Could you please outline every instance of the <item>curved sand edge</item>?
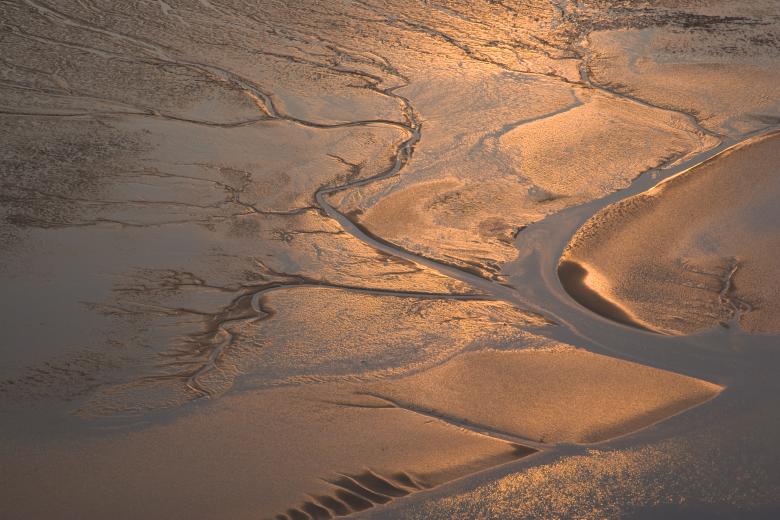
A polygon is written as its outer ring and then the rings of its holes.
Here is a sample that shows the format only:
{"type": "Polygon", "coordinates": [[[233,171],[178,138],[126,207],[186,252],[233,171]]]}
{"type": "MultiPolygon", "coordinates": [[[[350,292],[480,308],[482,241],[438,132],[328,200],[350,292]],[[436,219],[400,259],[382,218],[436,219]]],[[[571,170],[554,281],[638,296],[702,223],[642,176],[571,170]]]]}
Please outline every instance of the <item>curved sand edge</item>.
{"type": "Polygon", "coordinates": [[[605,442],[643,429],[712,399],[724,391],[722,386],[699,379],[598,354],[555,342],[548,342],[541,348],[511,351],[485,350],[466,353],[439,367],[401,379],[367,385],[361,392],[374,400],[360,400],[362,404],[387,404],[466,428],[538,448],[562,443],[589,444],[605,442]]]}
{"type": "Polygon", "coordinates": [[[663,180],[648,190],[621,200],[602,209],[585,222],[571,238],[559,261],[558,277],[564,290],[579,304],[612,321],[655,332],[676,335],[692,334],[719,326],[728,327],[736,323],[750,333],[777,333],[777,323],[773,323],[779,304],[774,283],[777,267],[772,261],[780,250],[777,229],[778,207],[774,202],[780,193],[777,170],[780,166],[779,131],[772,131],[743,141],[695,166],[663,180]]]}
{"type": "Polygon", "coordinates": [[[641,323],[624,308],[589,286],[586,282],[588,271],[582,264],[571,260],[563,260],[558,264],[557,274],[565,291],[576,301],[583,306],[602,316],[622,324],[649,331],[658,332],[641,323]]]}

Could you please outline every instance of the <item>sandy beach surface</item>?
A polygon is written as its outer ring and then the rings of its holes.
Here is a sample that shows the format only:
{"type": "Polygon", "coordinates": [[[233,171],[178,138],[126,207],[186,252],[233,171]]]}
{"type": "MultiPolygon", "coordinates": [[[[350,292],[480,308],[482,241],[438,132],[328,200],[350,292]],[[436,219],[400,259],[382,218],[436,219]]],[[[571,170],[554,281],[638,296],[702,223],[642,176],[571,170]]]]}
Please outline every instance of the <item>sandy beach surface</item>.
{"type": "Polygon", "coordinates": [[[780,259],[780,4],[776,1],[427,0],[287,1],[245,0],[7,0],[0,6],[0,519],[426,519],[780,518],[780,379],[780,259]]]}

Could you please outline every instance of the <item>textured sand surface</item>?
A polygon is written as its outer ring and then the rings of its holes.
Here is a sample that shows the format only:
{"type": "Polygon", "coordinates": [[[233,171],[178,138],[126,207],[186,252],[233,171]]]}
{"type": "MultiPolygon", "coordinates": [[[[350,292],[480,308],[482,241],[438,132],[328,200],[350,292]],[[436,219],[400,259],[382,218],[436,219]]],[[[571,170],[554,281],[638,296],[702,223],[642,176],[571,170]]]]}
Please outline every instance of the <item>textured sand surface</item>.
{"type": "Polygon", "coordinates": [[[465,354],[445,365],[396,382],[377,384],[379,394],[409,406],[534,441],[549,443],[564,442],[588,443],[601,441],[636,430],[714,397],[722,388],[702,381],[575,349],[570,346],[552,343],[533,349],[515,352],[489,351],[465,354]]]}
{"type": "Polygon", "coordinates": [[[774,342],[777,310],[775,137],[723,156],[645,195],[617,204],[621,215],[600,214],[567,252],[586,284],[577,286],[602,313],[670,336],[626,327],[592,313],[562,291],[556,269],[563,246],[593,213],[756,133],[777,128],[780,25],[776,0],[526,1],[504,0],[271,1],[265,0],[3,0],[0,11],[0,518],[266,518],[304,520],[348,515],[437,518],[599,518],[683,507],[689,499],[716,513],[752,506],[780,507],[774,342]]]}
{"type": "Polygon", "coordinates": [[[633,431],[714,397],[722,388],[698,380],[594,354],[533,336],[523,337],[524,350],[500,351],[490,349],[467,353],[439,367],[408,377],[380,383],[306,385],[239,393],[190,410],[159,425],[64,440],[35,439],[6,442],[1,452],[10,477],[3,483],[9,498],[4,510],[14,518],[56,516],[57,511],[79,511],[83,516],[213,518],[219,514],[235,518],[264,518],[283,512],[294,518],[295,510],[342,515],[371,508],[534,453],[524,442],[539,447],[560,442],[597,442],[633,431]],[[48,500],[37,502],[31,498],[42,491],[48,500]],[[127,504],[123,512],[117,512],[115,504],[127,504]]]}
{"type": "Polygon", "coordinates": [[[486,468],[520,458],[534,451],[477,434],[398,408],[347,407],[329,403],[339,398],[332,388],[311,390],[289,389],[255,392],[239,395],[157,426],[89,438],[42,443],[33,439],[0,447],[3,459],[3,515],[7,518],[237,518],[270,518],[279,513],[292,515],[289,510],[327,512],[326,506],[342,514],[363,510],[486,468]]]}
{"type": "Polygon", "coordinates": [[[635,177],[656,166],[673,162],[714,145],[717,140],[702,134],[684,117],[577,87],[562,89],[560,84],[546,79],[531,79],[518,84],[505,78],[495,82],[491,91],[471,91],[474,87],[461,78],[449,79],[410,92],[426,130],[416,150],[415,160],[403,177],[389,179],[337,200],[340,207],[354,213],[358,222],[374,234],[405,248],[450,263],[477,270],[485,276],[499,276],[500,266],[515,257],[518,251],[510,245],[519,230],[549,214],[594,199],[628,186],[635,177]],[[465,107],[461,103],[464,89],[470,101],[465,107]],[[530,105],[508,102],[520,98],[530,101],[530,105]]]}
{"type": "Polygon", "coordinates": [[[780,136],[774,134],[733,149],[642,194],[622,201],[596,215],[576,235],[563,257],[563,262],[575,262],[588,272],[583,282],[564,277],[575,296],[583,285],[615,304],[646,327],[674,334],[690,333],[733,322],[752,333],[780,333],[780,276],[780,207],[777,203],[780,192],[780,136]]]}
{"type": "MultiPolygon", "coordinates": [[[[720,133],[737,135],[744,132],[761,128],[780,117],[780,103],[776,96],[779,74],[776,66],[777,50],[772,43],[774,35],[764,24],[752,24],[742,17],[750,12],[750,6],[761,12],[761,2],[753,6],[741,5],[735,9],[723,1],[721,12],[725,15],[721,20],[696,22],[692,19],[691,24],[704,23],[701,29],[662,30],[651,28],[598,32],[589,35],[589,50],[593,53],[587,65],[594,81],[612,86],[631,96],[694,114],[706,129],[720,133]],[[718,24],[744,24],[741,38],[730,38],[718,29],[718,24]]],[[[770,1],[765,8],[775,9],[770,1]]]]}

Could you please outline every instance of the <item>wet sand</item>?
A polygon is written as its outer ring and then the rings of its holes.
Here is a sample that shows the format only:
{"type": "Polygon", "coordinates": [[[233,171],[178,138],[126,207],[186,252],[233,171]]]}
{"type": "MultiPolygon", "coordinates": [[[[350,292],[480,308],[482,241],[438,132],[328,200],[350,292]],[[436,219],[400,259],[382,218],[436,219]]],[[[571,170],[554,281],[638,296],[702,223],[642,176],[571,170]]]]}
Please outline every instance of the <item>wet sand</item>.
{"type": "Polygon", "coordinates": [[[609,207],[593,217],[574,237],[563,258],[559,271],[564,288],[580,303],[612,319],[672,334],[687,334],[718,326],[737,326],[754,333],[779,333],[777,296],[780,292],[776,280],[780,215],[776,202],[780,187],[777,174],[780,163],[777,133],[750,140],[666,181],[646,192],[609,207]]]}
{"type": "Polygon", "coordinates": [[[128,518],[150,517],[161,518],[272,518],[277,514],[298,515],[314,511],[318,514],[346,516],[484,469],[526,456],[535,450],[472,433],[399,408],[339,406],[339,393],[326,386],[315,390],[287,389],[246,393],[203,408],[200,413],[177,418],[159,425],[99,436],[45,443],[35,439],[2,447],[5,468],[3,509],[8,518],[32,518],[66,516],[128,518]]]}
{"type": "Polygon", "coordinates": [[[533,348],[511,352],[490,350],[466,353],[448,364],[396,381],[371,385],[368,392],[401,406],[424,411],[431,415],[490,432],[499,432],[535,446],[560,443],[597,443],[630,433],[709,400],[718,395],[723,388],[706,382],[579,350],[565,344],[543,342],[533,348]],[[468,380],[466,387],[459,382],[468,380]]]}
{"type": "Polygon", "coordinates": [[[0,64],[0,360],[0,516],[12,518],[271,518],[287,520],[334,518],[632,518],[777,513],[780,501],[775,333],[777,321],[776,138],[779,25],[774,2],[650,2],[641,6],[600,2],[245,2],[222,0],[139,2],[22,0],[0,4],[4,52],[0,64]]]}
{"type": "Polygon", "coordinates": [[[588,272],[581,264],[567,259],[560,262],[557,272],[561,282],[570,296],[580,304],[616,322],[639,328],[647,328],[618,304],[611,301],[587,284],[588,272]]]}
{"type": "Polygon", "coordinates": [[[87,437],[51,440],[46,432],[5,445],[1,453],[11,478],[3,483],[8,497],[3,510],[13,518],[52,516],[58,511],[77,511],[89,517],[135,518],[139,516],[269,518],[280,512],[292,518],[303,513],[326,518],[364,511],[527,456],[562,443],[596,443],[630,433],[718,396],[722,388],[702,381],[598,355],[533,336],[524,337],[525,350],[506,351],[486,350],[465,354],[437,368],[396,380],[372,383],[300,385],[230,395],[159,424],[122,428],[87,437]],[[41,491],[48,497],[44,502],[33,499],[41,491]],[[118,503],[129,505],[123,512],[115,510],[118,503]]]}

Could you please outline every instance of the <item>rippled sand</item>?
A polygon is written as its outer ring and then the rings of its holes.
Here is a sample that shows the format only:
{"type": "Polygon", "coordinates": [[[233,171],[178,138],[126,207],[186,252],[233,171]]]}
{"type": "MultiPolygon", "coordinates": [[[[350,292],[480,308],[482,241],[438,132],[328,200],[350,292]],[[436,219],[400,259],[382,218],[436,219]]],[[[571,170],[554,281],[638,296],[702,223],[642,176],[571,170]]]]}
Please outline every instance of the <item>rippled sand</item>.
{"type": "Polygon", "coordinates": [[[776,2],[461,1],[247,2],[239,0],[79,1],[14,0],[0,3],[0,285],[0,516],[15,518],[328,518],[353,514],[391,518],[591,518],[679,513],[692,500],[702,515],[780,508],[773,341],[777,333],[776,184],[780,30],[776,2]]]}

